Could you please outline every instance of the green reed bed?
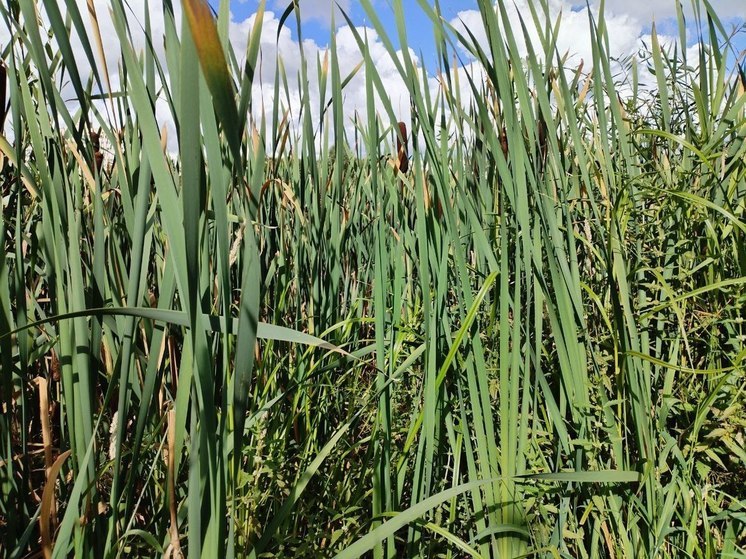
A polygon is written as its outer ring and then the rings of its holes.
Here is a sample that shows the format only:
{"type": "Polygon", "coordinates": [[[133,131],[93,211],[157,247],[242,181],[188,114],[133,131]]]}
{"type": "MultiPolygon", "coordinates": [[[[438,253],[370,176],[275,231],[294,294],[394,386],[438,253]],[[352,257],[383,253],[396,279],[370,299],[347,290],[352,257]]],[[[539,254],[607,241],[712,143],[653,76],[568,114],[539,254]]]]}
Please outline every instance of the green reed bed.
{"type": "MultiPolygon", "coordinates": [[[[350,26],[363,54],[352,74],[341,71],[334,34],[325,60],[303,57],[299,76],[275,74],[274,103],[259,119],[252,88],[259,63],[263,2],[243,52],[234,52],[228,40],[228,1],[214,15],[202,0],[150,2],[149,10],[163,11],[165,32],[154,34],[148,14],[137,25],[123,0],[109,6],[122,53],[118,69],[105,66],[98,17],[75,2],[10,0],[0,10],[12,40],[0,46],[7,71],[9,110],[0,142],[2,203],[0,266],[1,556],[176,557],[737,557],[746,554],[745,350],[746,346],[746,74],[737,71],[725,29],[707,2],[693,2],[700,38],[696,49],[662,48],[655,30],[644,60],[611,62],[603,11],[589,19],[594,57],[573,68],[556,48],[557,28],[544,2],[523,14],[525,28],[510,28],[504,3],[478,2],[488,42],[446,24],[436,3],[419,2],[432,21],[440,63],[437,89],[409,55],[402,4],[394,2],[397,29],[383,29],[369,0],[361,2],[410,91],[411,116],[401,129],[361,30],[350,26]],[[368,106],[352,119],[344,110],[344,90],[354,78],[364,80],[368,106]],[[98,164],[92,132],[100,129],[114,156],[98,164]],[[542,31],[522,57],[516,40],[533,25],[542,31]],[[148,41],[145,50],[135,50],[131,30],[141,23],[148,41]],[[166,106],[177,136],[169,138],[155,100],[166,106]],[[294,80],[300,83],[301,105],[286,113],[294,80]],[[410,145],[406,173],[397,157],[397,139],[410,145]],[[78,73],[80,51],[94,70],[89,78],[78,73]],[[312,106],[309,77],[319,84],[320,107],[312,106]],[[636,78],[652,75],[653,88],[642,88],[636,78]],[[469,68],[453,63],[469,52],[469,68]]],[[[687,23],[678,9],[680,43],[686,43],[687,23]]],[[[301,25],[292,4],[281,22],[301,25]]]]}

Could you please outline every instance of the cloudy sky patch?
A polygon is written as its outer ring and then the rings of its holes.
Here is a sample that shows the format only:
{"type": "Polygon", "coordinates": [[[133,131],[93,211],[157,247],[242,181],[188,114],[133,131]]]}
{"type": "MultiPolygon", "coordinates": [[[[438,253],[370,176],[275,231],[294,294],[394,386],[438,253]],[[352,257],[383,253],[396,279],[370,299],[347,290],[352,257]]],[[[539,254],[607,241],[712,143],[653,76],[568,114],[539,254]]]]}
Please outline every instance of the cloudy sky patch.
{"type": "MultiPolygon", "coordinates": [[[[279,20],[290,0],[268,0],[261,37],[261,66],[253,89],[256,112],[274,106],[273,88],[278,56],[282,59],[291,92],[279,102],[297,115],[300,102],[300,91],[295,80],[301,71],[297,28],[293,16],[279,30],[279,20]]],[[[675,4],[670,0],[606,0],[606,20],[611,57],[622,57],[634,54],[640,48],[641,40],[648,38],[653,18],[658,22],[663,44],[675,42],[675,4]]],[[[340,70],[344,78],[363,59],[352,32],[338,15],[334,18],[337,29],[332,31],[332,2],[328,0],[301,0],[303,48],[307,59],[311,107],[320,105],[317,78],[316,60],[324,60],[330,40],[330,33],[336,33],[340,70]]],[[[395,110],[406,121],[409,114],[408,91],[389,53],[359,3],[352,0],[337,0],[338,4],[350,15],[361,34],[367,35],[372,60],[395,110]]],[[[598,17],[598,0],[591,1],[590,15],[586,4],[572,0],[548,0],[550,18],[561,18],[558,46],[560,53],[570,54],[569,65],[591,60],[589,16],[598,17]]],[[[412,56],[421,63],[430,78],[429,83],[435,89],[438,66],[433,47],[432,23],[415,0],[403,0],[408,45],[412,56]]],[[[258,5],[258,0],[231,0],[230,40],[239,60],[243,57],[258,5]]],[[[480,43],[486,44],[486,37],[475,1],[466,0],[444,4],[442,17],[459,30],[469,29],[480,43]]],[[[94,0],[112,82],[118,84],[119,42],[109,14],[109,0],[94,0]]],[[[538,46],[538,32],[530,23],[529,0],[512,0],[506,4],[510,27],[516,37],[521,54],[525,54],[527,46],[520,27],[519,16],[529,23],[529,41],[538,46]]],[[[364,73],[361,69],[343,92],[345,112],[348,118],[348,132],[353,131],[352,117],[356,111],[364,115],[366,109],[364,73]]],[[[744,0],[711,0],[711,4],[730,31],[744,25],[744,0]]],[[[129,0],[133,43],[136,49],[147,48],[140,23],[144,21],[145,0],[129,0]]],[[[387,0],[371,0],[394,45],[399,44],[393,12],[387,0]]],[[[151,0],[149,13],[154,36],[162,37],[165,29],[162,11],[157,0],[151,0]]],[[[746,31],[739,32],[730,57],[732,65],[746,47],[746,31]]],[[[73,35],[73,46],[79,54],[83,79],[91,72],[79,42],[73,35]]],[[[155,47],[160,59],[165,62],[162,40],[156,40],[155,47]]],[[[87,0],[77,0],[82,16],[88,17],[87,0]]],[[[461,63],[469,67],[472,62],[465,51],[460,49],[461,63]]],[[[8,41],[8,30],[0,27],[0,42],[8,41]]],[[[160,117],[169,121],[163,103],[158,103],[160,117]]],[[[689,38],[696,39],[696,26],[689,25],[689,38]]],[[[685,14],[689,22],[694,19],[687,2],[685,14]]],[[[179,12],[180,1],[174,1],[174,5],[179,12]]]]}

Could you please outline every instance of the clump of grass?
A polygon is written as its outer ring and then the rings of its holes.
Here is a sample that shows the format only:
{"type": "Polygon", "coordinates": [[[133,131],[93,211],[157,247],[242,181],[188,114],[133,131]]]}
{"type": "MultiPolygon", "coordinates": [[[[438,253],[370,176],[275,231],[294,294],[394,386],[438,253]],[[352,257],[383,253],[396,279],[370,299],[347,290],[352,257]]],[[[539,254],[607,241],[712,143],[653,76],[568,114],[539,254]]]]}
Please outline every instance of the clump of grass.
{"type": "MultiPolygon", "coordinates": [[[[404,123],[393,110],[361,33],[349,23],[360,48],[368,114],[355,118],[355,139],[347,137],[343,90],[353,76],[341,75],[333,34],[328,59],[317,62],[324,123],[315,123],[307,82],[314,63],[300,52],[300,120],[294,128],[281,102],[257,120],[252,92],[265,4],[259,10],[243,56],[229,48],[227,1],[215,17],[202,0],[184,0],[182,18],[164,1],[165,35],[156,37],[145,14],[146,50],[135,52],[126,3],[114,0],[110,9],[122,51],[121,86],[113,92],[101,56],[97,20],[72,1],[35,3],[11,0],[0,11],[13,39],[5,49],[13,140],[0,137],[2,200],[0,267],[1,535],[3,554],[90,557],[147,556],[523,557],[604,557],[735,556],[746,552],[744,410],[746,274],[746,123],[743,75],[730,74],[726,32],[707,2],[693,4],[709,35],[699,41],[697,62],[661,48],[655,29],[646,59],[628,66],[632,82],[619,81],[609,57],[603,12],[590,19],[594,58],[573,69],[556,49],[557,29],[547,24],[548,3],[533,4],[523,23],[544,29],[522,57],[503,2],[478,1],[488,44],[447,25],[436,6],[421,5],[432,20],[440,62],[437,92],[409,55],[402,4],[394,3],[397,29],[383,29],[369,0],[361,2],[409,89],[413,115],[404,123]],[[157,98],[176,125],[175,156],[155,111],[157,98]],[[76,35],[93,73],[89,79],[79,74],[69,36],[76,35]],[[649,92],[637,86],[640,64],[649,64],[656,84],[649,92]],[[115,152],[109,169],[101,164],[103,138],[115,152]],[[466,49],[474,63],[468,69],[449,62],[466,49]]],[[[275,75],[274,99],[289,98],[288,75],[275,75]]],[[[682,41],[687,28],[679,10],[682,41]]]]}

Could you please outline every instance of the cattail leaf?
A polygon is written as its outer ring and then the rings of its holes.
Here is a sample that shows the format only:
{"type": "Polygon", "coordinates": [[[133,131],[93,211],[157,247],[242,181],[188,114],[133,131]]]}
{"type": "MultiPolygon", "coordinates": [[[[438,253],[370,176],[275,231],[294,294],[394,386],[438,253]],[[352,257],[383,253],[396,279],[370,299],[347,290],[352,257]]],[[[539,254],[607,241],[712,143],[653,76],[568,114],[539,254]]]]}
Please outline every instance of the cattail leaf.
{"type": "Polygon", "coordinates": [[[216,25],[212,12],[206,0],[183,0],[182,3],[196,49],[200,64],[206,81],[213,98],[213,104],[218,115],[229,146],[236,160],[240,160],[240,138],[238,124],[238,114],[236,104],[234,87],[216,25]]]}

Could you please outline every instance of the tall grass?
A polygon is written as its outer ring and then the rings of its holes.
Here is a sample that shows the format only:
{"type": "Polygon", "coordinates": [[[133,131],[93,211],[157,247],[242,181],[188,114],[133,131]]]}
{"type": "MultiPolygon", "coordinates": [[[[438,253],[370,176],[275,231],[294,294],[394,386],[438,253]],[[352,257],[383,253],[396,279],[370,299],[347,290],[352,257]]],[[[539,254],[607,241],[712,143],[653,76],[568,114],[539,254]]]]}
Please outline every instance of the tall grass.
{"type": "MultiPolygon", "coordinates": [[[[2,194],[0,277],[1,470],[0,548],[7,557],[233,556],[436,557],[736,557],[746,554],[745,340],[746,276],[746,77],[735,70],[726,31],[707,2],[692,2],[699,36],[694,61],[681,48],[663,48],[654,28],[647,57],[612,62],[603,11],[589,18],[594,58],[572,68],[556,46],[558,30],[544,1],[523,15],[523,29],[511,29],[505,3],[478,2],[487,42],[444,21],[438,4],[419,3],[432,22],[441,71],[437,91],[409,54],[403,6],[394,2],[396,29],[384,29],[370,0],[361,2],[410,92],[412,117],[401,127],[361,31],[348,22],[363,55],[352,75],[342,73],[333,33],[326,60],[301,59],[299,112],[295,124],[285,110],[293,76],[276,73],[273,106],[259,119],[251,89],[258,66],[264,2],[242,53],[228,42],[229,4],[223,0],[216,17],[202,0],[150,2],[140,23],[134,23],[125,1],[111,0],[111,13],[121,50],[120,81],[106,67],[97,15],[74,2],[10,0],[0,10],[12,40],[2,47],[10,106],[0,143],[2,194]],[[364,81],[368,102],[350,137],[343,90],[358,74],[364,81]],[[178,154],[156,114],[156,100],[166,105],[177,132],[178,154]],[[142,24],[148,42],[143,52],[134,50],[132,26],[142,24]],[[308,76],[316,72],[322,115],[312,103],[308,76]],[[152,32],[150,10],[163,11],[165,33],[152,32]],[[92,136],[99,128],[113,155],[105,159],[92,136]],[[648,66],[656,84],[649,91],[636,82],[648,66]],[[81,77],[75,53],[82,51],[93,72],[81,77]],[[525,33],[529,54],[521,56],[517,41],[525,33]],[[527,39],[532,27],[543,30],[537,43],[527,39]],[[405,169],[400,154],[408,141],[410,159],[405,169]],[[471,65],[453,65],[467,51],[471,65]]],[[[687,24],[679,8],[680,45],[686,42],[687,24]]],[[[301,25],[292,5],[282,23],[301,25]]]]}

